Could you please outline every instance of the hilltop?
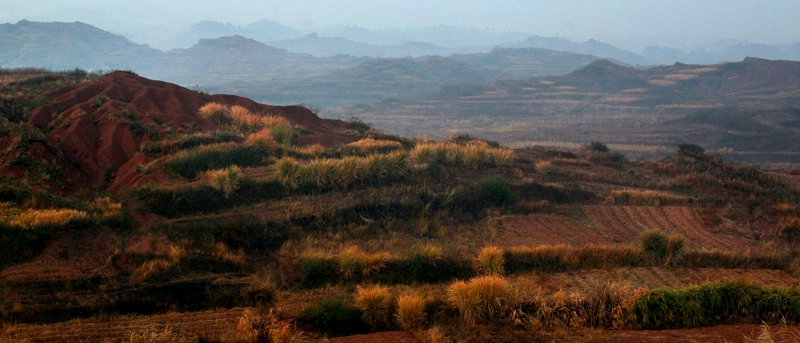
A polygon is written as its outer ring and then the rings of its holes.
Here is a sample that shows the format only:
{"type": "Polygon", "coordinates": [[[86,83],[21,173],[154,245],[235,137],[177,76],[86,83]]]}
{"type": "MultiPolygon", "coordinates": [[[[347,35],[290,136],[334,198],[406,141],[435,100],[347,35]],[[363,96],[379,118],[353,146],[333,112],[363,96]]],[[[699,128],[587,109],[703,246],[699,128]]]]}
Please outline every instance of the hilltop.
{"type": "MultiPolygon", "coordinates": [[[[663,158],[633,161],[603,142],[586,142],[573,151],[532,147],[512,149],[462,133],[441,141],[404,138],[379,131],[362,122],[321,119],[305,107],[264,105],[238,96],[202,93],[128,72],[93,74],[75,70],[65,74],[29,69],[0,71],[2,97],[0,195],[0,337],[12,341],[144,341],[158,335],[172,342],[254,342],[260,339],[355,342],[359,339],[452,340],[467,342],[564,341],[635,341],[680,336],[688,341],[720,336],[728,340],[782,332],[779,323],[797,323],[798,291],[800,178],[796,169],[768,171],[728,161],[694,144],[680,144],[663,158]],[[346,337],[369,332],[379,336],[346,337]]],[[[614,80],[637,80],[638,70],[599,61],[578,72],[554,80],[576,80],[595,74],[614,80]]],[[[593,83],[593,91],[622,88],[626,81],[593,83]]],[[[684,74],[698,67],[679,65],[657,73],[684,74]]],[[[684,121],[710,125],[706,115],[682,117],[684,121]]]]}

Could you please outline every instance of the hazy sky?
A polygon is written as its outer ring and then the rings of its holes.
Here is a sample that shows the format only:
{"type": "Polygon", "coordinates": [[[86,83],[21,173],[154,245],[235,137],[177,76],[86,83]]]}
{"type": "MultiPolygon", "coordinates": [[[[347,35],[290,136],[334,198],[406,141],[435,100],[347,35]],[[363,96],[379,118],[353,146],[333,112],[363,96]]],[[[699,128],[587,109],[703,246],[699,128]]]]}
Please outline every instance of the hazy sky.
{"type": "Polygon", "coordinates": [[[153,28],[166,29],[175,36],[199,20],[213,20],[242,25],[263,19],[270,19],[306,31],[329,25],[356,25],[371,29],[430,26],[439,24],[492,29],[496,31],[520,31],[542,36],[558,36],[580,41],[592,38],[631,48],[657,43],[679,47],[725,39],[774,44],[800,41],[800,1],[796,0],[569,0],[560,1],[514,0],[459,0],[455,1],[433,0],[303,0],[299,1],[247,0],[0,0],[0,22],[14,23],[22,19],[37,21],[82,21],[116,33],[126,34],[134,41],[145,44],[153,28]]]}

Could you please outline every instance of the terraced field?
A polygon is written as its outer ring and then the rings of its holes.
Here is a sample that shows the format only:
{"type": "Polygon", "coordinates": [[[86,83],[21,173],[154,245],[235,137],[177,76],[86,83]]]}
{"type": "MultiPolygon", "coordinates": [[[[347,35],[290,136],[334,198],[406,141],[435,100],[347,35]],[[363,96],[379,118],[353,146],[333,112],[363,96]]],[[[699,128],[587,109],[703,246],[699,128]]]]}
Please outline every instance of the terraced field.
{"type": "Polygon", "coordinates": [[[498,234],[497,243],[503,247],[532,246],[547,244],[564,244],[576,246],[603,244],[623,244],[634,243],[641,232],[651,229],[656,229],[668,234],[677,234],[685,237],[689,248],[696,249],[715,249],[729,251],[744,251],[753,246],[756,240],[748,236],[743,230],[734,234],[715,232],[704,225],[700,217],[693,208],[686,206],[600,206],[590,205],[582,207],[585,215],[568,217],[545,214],[534,214],[503,217],[497,220],[498,234]]]}
{"type": "Polygon", "coordinates": [[[65,322],[43,325],[15,325],[4,332],[1,337],[7,337],[12,341],[23,341],[32,343],[67,342],[126,342],[132,334],[161,333],[166,330],[180,337],[190,337],[196,339],[216,340],[234,335],[237,321],[244,310],[243,308],[234,308],[221,310],[212,310],[188,313],[171,313],[149,316],[133,316],[113,317],[106,319],[78,319],[65,322]]]}

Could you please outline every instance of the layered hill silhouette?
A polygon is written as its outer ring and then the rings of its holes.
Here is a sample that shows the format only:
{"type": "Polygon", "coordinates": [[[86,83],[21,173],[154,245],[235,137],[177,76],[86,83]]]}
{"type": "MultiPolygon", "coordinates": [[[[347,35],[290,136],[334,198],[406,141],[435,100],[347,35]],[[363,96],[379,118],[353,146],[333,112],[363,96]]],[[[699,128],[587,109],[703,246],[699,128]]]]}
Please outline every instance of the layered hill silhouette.
{"type": "Polygon", "coordinates": [[[748,58],[740,62],[709,65],[692,65],[680,64],[642,69],[624,66],[605,60],[599,60],[579,70],[560,76],[530,78],[526,80],[502,80],[483,85],[461,86],[445,86],[438,92],[423,97],[344,109],[342,113],[359,116],[385,130],[410,135],[446,136],[458,130],[492,136],[497,141],[523,143],[527,141],[568,146],[570,141],[585,140],[587,135],[601,141],[623,144],[632,152],[650,154],[688,140],[726,153],[739,152],[734,158],[753,161],[797,161],[800,145],[792,136],[798,135],[796,110],[800,105],[800,62],[748,58]],[[412,115],[417,118],[431,118],[431,125],[418,121],[406,123],[397,118],[412,115]],[[463,123],[454,128],[436,124],[444,121],[463,123]]]}
{"type": "MultiPolygon", "coordinates": [[[[119,189],[145,181],[142,174],[135,171],[155,158],[142,152],[140,147],[143,142],[169,138],[173,136],[200,131],[215,131],[218,125],[206,118],[197,115],[198,109],[207,103],[213,102],[230,106],[239,105],[256,114],[268,114],[285,118],[295,126],[305,128],[298,140],[301,144],[315,143],[329,145],[351,141],[352,137],[344,130],[344,121],[321,119],[307,109],[296,106],[281,107],[260,104],[248,99],[231,95],[210,95],[196,92],[168,82],[151,80],[129,72],[112,72],[93,81],[59,88],[40,95],[38,99],[45,99],[46,103],[32,110],[27,124],[40,129],[43,136],[24,145],[20,144],[4,151],[0,158],[3,162],[2,174],[22,175],[25,166],[6,162],[20,156],[30,155],[61,171],[66,189],[77,189],[93,183],[105,184],[111,189],[119,189]]],[[[145,177],[150,179],[162,177],[158,172],[145,177]]]]}
{"type": "Polygon", "coordinates": [[[367,102],[375,102],[416,96],[435,91],[448,84],[461,85],[478,85],[502,79],[522,79],[534,76],[565,74],[590,64],[596,57],[543,49],[523,49],[495,48],[490,53],[458,54],[447,57],[431,56],[411,58],[369,59],[352,68],[335,71],[325,75],[297,80],[241,81],[209,87],[210,91],[238,94],[262,101],[281,104],[308,103],[325,108],[345,106],[367,102]]]}

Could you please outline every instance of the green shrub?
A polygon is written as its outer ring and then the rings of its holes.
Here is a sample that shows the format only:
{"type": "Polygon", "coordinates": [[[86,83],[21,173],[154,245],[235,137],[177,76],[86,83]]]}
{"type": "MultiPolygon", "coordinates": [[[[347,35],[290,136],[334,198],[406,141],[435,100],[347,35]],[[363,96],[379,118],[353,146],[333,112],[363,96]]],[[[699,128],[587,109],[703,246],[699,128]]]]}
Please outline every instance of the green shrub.
{"type": "Polygon", "coordinates": [[[739,320],[748,320],[752,322],[768,321],[775,324],[777,320],[795,321],[800,307],[800,294],[795,290],[791,292],[783,289],[764,290],[751,284],[737,281],[706,284],[680,289],[660,289],[652,291],[642,296],[631,305],[630,313],[637,327],[644,329],[662,329],[694,327],[716,325],[739,320]]]}
{"type": "Polygon", "coordinates": [[[341,336],[365,333],[369,331],[369,327],[362,321],[362,312],[353,306],[346,303],[341,299],[325,299],[316,305],[309,308],[300,315],[300,320],[314,328],[323,332],[331,336],[341,336]]]}
{"type": "Polygon", "coordinates": [[[200,172],[212,169],[224,168],[233,165],[237,165],[243,167],[262,165],[266,163],[263,153],[254,147],[232,143],[222,143],[204,146],[189,150],[182,151],[174,155],[168,157],[164,162],[164,167],[165,171],[168,175],[194,179],[200,172]]]}
{"type": "Polygon", "coordinates": [[[514,202],[514,197],[510,186],[506,181],[496,177],[491,177],[479,181],[477,185],[480,197],[487,205],[499,207],[503,207],[514,202]]]}
{"type": "Polygon", "coordinates": [[[639,237],[643,250],[658,259],[664,259],[668,253],[668,238],[665,234],[658,230],[653,229],[651,230],[647,230],[641,233],[639,237]]]}

